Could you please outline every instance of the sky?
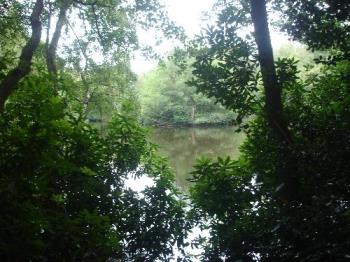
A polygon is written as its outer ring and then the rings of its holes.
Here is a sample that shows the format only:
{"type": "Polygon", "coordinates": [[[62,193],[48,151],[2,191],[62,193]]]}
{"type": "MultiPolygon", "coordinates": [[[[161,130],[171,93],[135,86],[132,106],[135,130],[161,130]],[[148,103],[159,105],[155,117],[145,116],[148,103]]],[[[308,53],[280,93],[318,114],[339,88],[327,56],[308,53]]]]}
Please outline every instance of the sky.
{"type": "MultiPolygon", "coordinates": [[[[200,32],[202,12],[209,11],[214,1],[212,0],[165,0],[161,1],[164,5],[171,19],[184,28],[186,33],[190,37],[192,37],[200,32]]],[[[140,54],[136,53],[135,57],[131,63],[131,67],[135,73],[140,74],[144,73],[150,70],[156,66],[157,61],[151,61],[143,58],[140,54]]],[[[151,32],[147,32],[139,30],[138,32],[139,36],[140,43],[148,43],[146,44],[154,43],[154,34],[151,32]]],[[[160,46],[154,49],[162,54],[166,54],[167,52],[171,51],[175,44],[170,41],[166,41],[160,46]]]]}
{"type": "MultiPolygon", "coordinates": [[[[170,18],[185,29],[186,34],[191,38],[200,32],[201,27],[205,25],[202,20],[202,13],[210,10],[215,0],[161,0],[168,12],[170,18]]],[[[135,58],[131,62],[132,71],[140,75],[156,67],[157,63],[155,60],[151,61],[144,58],[139,53],[135,53],[135,58]]],[[[274,48],[278,48],[284,43],[288,42],[287,37],[279,33],[271,31],[272,44],[274,48]]],[[[155,40],[154,34],[150,31],[147,32],[139,30],[138,34],[139,34],[140,43],[147,43],[155,46],[155,40]]],[[[171,51],[174,47],[174,43],[170,41],[166,41],[161,45],[155,48],[156,51],[164,55],[171,51]]]]}

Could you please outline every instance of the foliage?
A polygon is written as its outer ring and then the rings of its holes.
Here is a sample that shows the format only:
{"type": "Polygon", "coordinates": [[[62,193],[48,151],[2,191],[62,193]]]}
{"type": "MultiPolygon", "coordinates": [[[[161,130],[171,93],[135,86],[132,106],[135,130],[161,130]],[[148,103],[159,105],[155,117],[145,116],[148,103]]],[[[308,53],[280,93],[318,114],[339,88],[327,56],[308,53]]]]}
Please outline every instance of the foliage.
{"type": "Polygon", "coordinates": [[[196,58],[193,64],[193,78],[189,81],[189,85],[195,86],[201,92],[210,97],[216,98],[215,100],[236,113],[236,121],[239,125],[243,119],[253,114],[259,107],[259,100],[256,95],[259,90],[260,75],[258,72],[258,62],[256,56],[256,48],[249,31],[244,36],[240,36],[239,29],[249,22],[246,12],[239,8],[239,4],[230,1],[222,6],[220,0],[216,10],[217,20],[213,24],[208,26],[204,31],[195,41],[195,50],[193,54],[196,58]]]}
{"type": "Polygon", "coordinates": [[[335,49],[344,53],[348,58],[349,52],[349,35],[350,5],[349,1],[336,0],[334,1],[316,1],[318,0],[307,1],[275,0],[274,3],[278,10],[280,10],[283,17],[280,22],[282,29],[295,39],[306,43],[310,48],[318,50],[321,49],[335,49]]]}
{"type": "MultiPolygon", "coordinates": [[[[154,146],[148,143],[145,131],[135,121],[138,108],[134,85],[135,77],[129,68],[130,52],[139,47],[136,35],[137,27],[161,29],[166,36],[182,37],[182,31],[169,20],[158,1],[76,0],[45,1],[45,7],[41,8],[42,1],[15,1],[1,0],[0,5],[0,80],[8,86],[2,101],[7,103],[0,114],[0,202],[2,209],[0,220],[0,254],[3,261],[109,261],[167,261],[174,258],[174,246],[186,257],[184,249],[188,244],[186,238],[192,222],[210,231],[208,239],[202,236],[193,245],[204,247],[201,261],[345,261],[349,259],[349,198],[350,119],[349,6],[348,1],[272,1],[273,6],[284,12],[283,28],[293,37],[306,43],[309,48],[325,50],[325,54],[337,55],[328,65],[316,67],[312,70],[300,68],[311,58],[303,55],[300,63],[288,55],[274,62],[270,54],[270,72],[277,73],[275,90],[282,95],[281,115],[293,141],[288,146],[278,141],[265,110],[267,94],[263,92],[262,78],[263,66],[251,29],[252,20],[249,14],[249,1],[218,0],[215,6],[216,21],[197,38],[192,49],[195,59],[192,72],[168,62],[140,80],[143,120],[151,124],[224,122],[234,117],[247,134],[240,159],[200,160],[193,171],[192,205],[191,216],[187,217],[187,207],[174,185],[174,177],[164,161],[156,155],[154,146]],[[283,201],[280,195],[286,165],[297,183],[292,201],[283,201]],[[150,177],[154,183],[140,192],[134,191],[127,186],[128,179],[150,177]],[[86,123],[86,118],[101,120],[105,118],[112,119],[102,134],[86,123]],[[41,30],[47,35],[45,43],[31,45],[30,27],[37,40],[42,39],[41,30]],[[39,7],[29,24],[28,18],[37,2],[39,7]],[[228,114],[222,106],[214,106],[213,99],[233,112],[228,114]],[[26,52],[18,59],[22,46],[26,46],[26,52]],[[93,61],[92,55],[101,56],[101,61],[93,61]],[[59,38],[65,39],[64,44],[58,45],[59,38]],[[194,85],[201,94],[196,95],[194,85]],[[58,49],[61,57],[55,57],[58,49]]],[[[261,31],[254,35],[268,36],[261,31]]]]}
{"type": "Polygon", "coordinates": [[[24,29],[21,25],[21,23],[13,23],[11,16],[22,17],[23,10],[17,5],[12,8],[9,7],[10,5],[9,1],[1,1],[4,2],[0,4],[0,14],[6,14],[8,11],[8,15],[1,15],[0,18],[0,71],[0,79],[2,79],[4,74],[8,72],[8,70],[14,66],[14,62],[17,57],[19,52],[18,48],[15,48],[17,44],[21,43],[24,35],[24,29]]]}
{"type": "MultiPolygon", "coordinates": [[[[121,1],[109,0],[88,1],[84,0],[52,0],[46,2],[42,18],[44,32],[50,31],[55,32],[57,25],[52,22],[59,17],[60,10],[64,7],[68,10],[64,24],[65,30],[61,37],[68,41],[70,35],[70,40],[62,46],[64,47],[63,51],[78,49],[82,58],[87,55],[89,58],[93,52],[103,52],[106,57],[117,59],[121,56],[128,55],[130,51],[138,47],[138,43],[136,33],[136,25],[140,25],[143,29],[155,28],[163,32],[166,37],[183,37],[182,30],[169,20],[166,12],[157,0],[144,0],[140,1],[126,0],[121,1]],[[72,40],[72,36],[74,40],[72,44],[72,40]]],[[[0,5],[1,15],[0,22],[2,26],[1,30],[10,34],[16,32],[24,32],[28,31],[28,21],[26,21],[33,5],[32,1],[11,1],[3,0],[0,5]]],[[[50,44],[52,38],[49,41],[46,45],[50,44]]]]}
{"type": "Polygon", "coordinates": [[[83,71],[78,66],[66,72],[64,76],[64,82],[69,82],[72,84],[66,88],[66,100],[69,106],[69,110],[82,119],[87,119],[91,122],[98,122],[105,125],[112,116],[114,112],[126,113],[125,107],[128,103],[135,115],[137,114],[139,105],[135,88],[136,75],[131,71],[129,61],[121,61],[114,65],[106,63],[101,65],[91,63],[90,68],[83,71]]]}
{"type": "Polygon", "coordinates": [[[250,128],[247,134],[248,138],[242,148],[243,155],[239,161],[219,159],[213,162],[207,160],[198,162],[193,173],[195,184],[191,190],[194,206],[194,212],[200,212],[196,216],[207,218],[211,234],[203,255],[203,261],[221,261],[222,256],[231,261],[239,260],[253,261],[257,258],[261,261],[346,261],[350,243],[347,237],[349,233],[349,178],[348,174],[349,166],[348,160],[350,153],[349,121],[350,117],[349,83],[350,69],[348,61],[335,66],[327,67],[316,77],[312,76],[304,81],[298,79],[286,90],[284,102],[295,138],[292,157],[297,161],[297,174],[300,179],[300,192],[294,192],[300,196],[299,203],[279,203],[276,197],[276,189],[280,183],[275,174],[278,158],[278,145],[264,119],[260,117],[250,124],[250,128]]]}
{"type": "MultiPolygon", "coordinates": [[[[349,239],[349,171],[350,143],[349,128],[350,123],[349,98],[350,69],[345,46],[349,40],[347,32],[336,37],[337,29],[345,30],[347,26],[347,1],[334,1],[337,11],[327,13],[327,7],[332,7],[333,3],[318,1],[276,1],[292,8],[286,13],[288,25],[295,28],[290,33],[294,37],[299,31],[310,49],[336,48],[328,51],[344,54],[336,59],[337,65],[318,66],[310,70],[309,66],[300,73],[301,67],[293,57],[279,58],[275,63],[279,87],[282,92],[283,116],[293,139],[289,146],[281,143],[271,126],[265,108],[264,99],[266,94],[262,92],[259,65],[255,65],[257,53],[255,44],[251,42],[251,35],[244,36],[237,28],[248,24],[246,5],[240,1],[218,1],[222,6],[218,13],[218,17],[214,26],[209,28],[197,41],[195,48],[194,78],[191,83],[238,113],[238,124],[245,117],[250,116],[250,122],[244,122],[247,139],[241,149],[242,154],[239,160],[233,160],[220,158],[216,161],[199,160],[192,174],[194,185],[190,191],[193,202],[192,215],[201,227],[210,230],[209,238],[199,237],[195,244],[204,248],[201,261],[348,261],[349,239]],[[295,188],[293,200],[281,198],[281,190],[286,184],[283,176],[289,175],[286,170],[291,172],[295,188]],[[303,6],[316,7],[318,13],[304,13],[299,8],[303,6]],[[305,19],[313,24],[302,24],[305,20],[300,21],[295,15],[305,19]],[[314,19],[319,13],[323,14],[322,20],[314,19]],[[332,27],[335,31],[323,38],[332,27]],[[236,81],[245,74],[249,76],[240,81],[236,81]],[[344,20],[334,20],[343,14],[344,20]],[[333,40],[327,43],[329,36],[333,40]],[[231,30],[229,34],[224,33],[231,30]]],[[[301,57],[301,64],[310,58],[301,57]]]]}
{"type": "Polygon", "coordinates": [[[139,96],[141,107],[141,119],[143,123],[154,125],[185,125],[226,124],[231,122],[234,117],[233,113],[226,110],[220,105],[216,105],[213,99],[209,99],[204,95],[196,92],[195,88],[186,84],[191,77],[191,70],[188,66],[185,70],[180,69],[171,59],[158,66],[158,68],[146,74],[139,79],[138,84],[139,96]]]}
{"type": "MultiPolygon", "coordinates": [[[[1,27],[0,52],[0,69],[1,89],[0,100],[2,108],[14,90],[18,88],[17,84],[30,70],[30,66],[36,59],[45,61],[55,91],[67,100],[71,99],[79,101],[82,106],[79,110],[80,117],[85,118],[89,113],[94,115],[103,108],[105,112],[110,112],[110,104],[121,104],[119,99],[113,100],[116,95],[120,98],[120,93],[130,87],[135,77],[131,71],[129,65],[132,50],[143,49],[145,54],[154,55],[151,48],[139,46],[135,28],[147,29],[152,28],[163,33],[165,37],[182,39],[184,36],[182,30],[169,19],[166,12],[157,0],[134,1],[130,0],[121,1],[109,0],[90,1],[70,0],[50,0],[46,1],[38,0],[34,3],[30,1],[2,1],[0,6],[1,10],[0,23],[1,27]],[[73,70],[74,78],[81,78],[81,84],[74,90],[61,89],[67,85],[57,83],[65,80],[67,71],[73,70]],[[41,45],[33,44],[44,38],[46,33],[46,41],[41,45]],[[91,106],[91,100],[98,100],[99,105],[96,110],[96,104],[91,106]],[[107,96],[109,104],[103,102],[107,96]],[[117,79],[110,74],[118,74],[117,79]],[[112,97],[107,95],[113,93],[112,97]]],[[[135,97],[128,97],[129,103],[135,97]]],[[[134,96],[133,90],[130,95],[134,96]]]]}
{"type": "Polygon", "coordinates": [[[44,261],[73,260],[105,261],[112,258],[127,261],[153,261],[157,259],[166,260],[172,255],[173,247],[176,243],[181,250],[189,225],[185,220],[184,205],[173,185],[173,176],[162,159],[156,156],[152,145],[148,144],[144,130],[139,127],[135,120],[127,116],[115,115],[108,128],[107,133],[103,138],[90,126],[65,113],[63,99],[53,96],[49,78],[43,72],[39,76],[32,75],[23,81],[20,88],[8,104],[1,118],[0,152],[0,198],[2,209],[0,233],[1,237],[0,248],[2,260],[6,261],[23,260],[44,261]],[[155,183],[139,193],[133,191],[125,185],[126,180],[132,177],[139,177],[149,175],[155,183]]]}

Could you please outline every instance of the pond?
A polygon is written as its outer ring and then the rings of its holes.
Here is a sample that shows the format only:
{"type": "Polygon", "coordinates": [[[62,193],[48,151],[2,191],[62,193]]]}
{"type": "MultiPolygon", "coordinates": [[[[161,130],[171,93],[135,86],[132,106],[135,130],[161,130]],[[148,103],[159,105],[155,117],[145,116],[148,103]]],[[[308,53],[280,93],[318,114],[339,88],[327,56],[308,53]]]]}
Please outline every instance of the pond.
{"type": "Polygon", "coordinates": [[[212,127],[208,128],[188,127],[186,128],[154,128],[150,138],[151,141],[159,146],[159,153],[163,156],[169,158],[169,164],[174,170],[176,174],[176,184],[185,191],[188,187],[189,183],[187,180],[190,176],[192,166],[196,163],[196,159],[203,157],[207,157],[215,160],[218,156],[223,157],[229,156],[236,159],[239,155],[239,147],[243,140],[245,135],[234,132],[234,127],[212,127]]]}

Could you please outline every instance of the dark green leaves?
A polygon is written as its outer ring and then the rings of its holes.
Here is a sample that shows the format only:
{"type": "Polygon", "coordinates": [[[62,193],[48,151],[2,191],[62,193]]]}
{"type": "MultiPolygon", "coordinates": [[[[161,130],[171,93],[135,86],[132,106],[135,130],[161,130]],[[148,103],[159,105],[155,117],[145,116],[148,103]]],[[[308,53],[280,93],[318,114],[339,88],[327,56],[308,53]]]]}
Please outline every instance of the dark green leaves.
{"type": "Polygon", "coordinates": [[[340,49],[348,58],[349,52],[349,33],[350,7],[349,1],[342,1],[338,0],[334,1],[318,1],[314,0],[310,1],[300,1],[288,0],[284,1],[276,0],[275,4],[281,12],[283,19],[280,23],[283,29],[296,40],[306,43],[312,50],[327,49],[340,49]]]}
{"type": "Polygon", "coordinates": [[[89,125],[65,113],[65,106],[61,98],[54,96],[48,80],[43,76],[32,76],[22,82],[22,87],[9,102],[0,120],[0,201],[3,208],[0,218],[1,253],[4,260],[36,260],[40,261],[65,260],[99,260],[106,261],[111,258],[132,261],[138,256],[148,260],[167,259],[172,256],[174,244],[178,243],[180,250],[184,246],[187,232],[191,226],[185,220],[185,204],[179,197],[179,193],[173,185],[173,175],[163,160],[157,157],[152,146],[146,140],[146,133],[131,116],[116,114],[110,123],[106,135],[102,136],[89,125]],[[125,186],[125,181],[135,176],[139,177],[150,176],[155,183],[138,194],[125,186]],[[17,253],[19,246],[22,251],[17,253]]]}
{"type": "MultiPolygon", "coordinates": [[[[235,7],[227,4],[223,9],[216,24],[207,28],[204,33],[195,42],[197,53],[195,53],[196,60],[193,64],[194,69],[193,72],[194,78],[187,83],[196,87],[198,91],[203,93],[210,97],[214,97],[216,101],[238,114],[237,121],[240,123],[242,119],[256,112],[256,107],[258,102],[259,82],[258,63],[256,59],[256,54],[255,47],[249,39],[249,33],[245,34],[240,31],[242,26],[246,24],[245,12],[241,12],[235,7]]],[[[248,28],[243,29],[248,31],[248,28]]]]}

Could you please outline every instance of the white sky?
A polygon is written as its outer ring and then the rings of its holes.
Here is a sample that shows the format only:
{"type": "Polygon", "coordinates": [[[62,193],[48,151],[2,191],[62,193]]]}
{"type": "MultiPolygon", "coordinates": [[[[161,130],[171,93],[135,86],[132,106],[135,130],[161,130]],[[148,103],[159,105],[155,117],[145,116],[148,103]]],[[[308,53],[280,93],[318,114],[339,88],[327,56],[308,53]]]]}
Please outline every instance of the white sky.
{"type": "Polygon", "coordinates": [[[170,18],[177,22],[177,23],[185,28],[187,34],[192,37],[199,32],[201,26],[201,22],[202,12],[210,10],[214,2],[213,0],[163,0],[169,13],[170,18]]]}
{"type": "MultiPolygon", "coordinates": [[[[170,18],[185,29],[187,35],[191,37],[200,32],[202,12],[210,10],[214,0],[164,0],[162,2],[168,12],[170,18]]],[[[156,66],[157,62],[147,60],[137,53],[135,57],[131,64],[133,71],[139,74],[143,73],[150,70],[156,66]]],[[[148,44],[155,43],[154,36],[152,32],[139,31],[139,37],[140,43],[146,43],[148,44]]],[[[175,44],[170,41],[166,41],[160,46],[154,49],[162,54],[165,54],[173,49],[175,44]]]]}
{"type": "MultiPolygon", "coordinates": [[[[161,0],[167,10],[171,19],[175,21],[178,25],[183,26],[188,36],[192,37],[200,32],[201,27],[205,25],[202,21],[202,13],[210,10],[215,0],[161,0]]],[[[143,58],[140,54],[136,54],[131,63],[131,67],[135,73],[140,74],[144,73],[156,67],[157,61],[150,61],[143,58]]],[[[146,43],[155,46],[155,37],[152,32],[139,31],[139,37],[140,43],[146,43]]],[[[283,44],[287,42],[287,38],[279,33],[271,32],[272,44],[274,48],[279,48],[283,44]]],[[[154,49],[162,54],[165,54],[174,48],[175,44],[170,41],[166,41],[161,45],[154,49]]]]}

